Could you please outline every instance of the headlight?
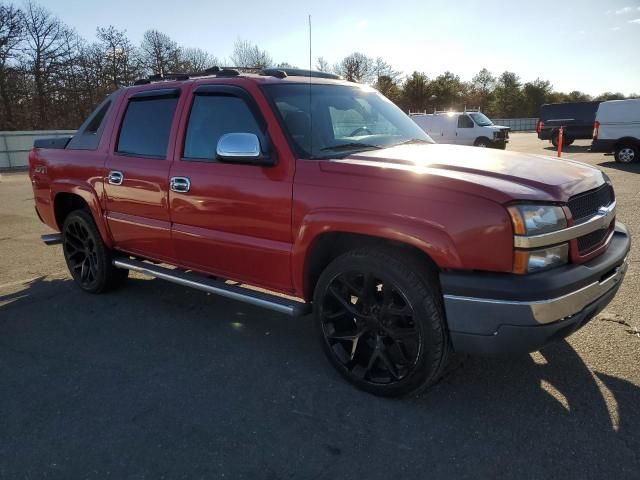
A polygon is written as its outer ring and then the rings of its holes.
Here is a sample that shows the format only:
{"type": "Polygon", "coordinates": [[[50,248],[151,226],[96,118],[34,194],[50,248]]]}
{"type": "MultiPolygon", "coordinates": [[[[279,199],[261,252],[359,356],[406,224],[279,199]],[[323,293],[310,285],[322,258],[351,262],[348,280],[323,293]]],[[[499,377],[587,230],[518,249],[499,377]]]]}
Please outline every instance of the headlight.
{"type": "Polygon", "coordinates": [[[568,263],[568,257],[569,247],[567,243],[535,250],[515,250],[514,257],[514,267],[513,272],[520,274],[530,273],[543,270],[568,263]]]}
{"type": "Polygon", "coordinates": [[[514,233],[518,235],[537,235],[556,231],[567,227],[567,221],[563,210],[560,206],[544,205],[513,205],[508,208],[512,221],[514,229],[514,233]]]}

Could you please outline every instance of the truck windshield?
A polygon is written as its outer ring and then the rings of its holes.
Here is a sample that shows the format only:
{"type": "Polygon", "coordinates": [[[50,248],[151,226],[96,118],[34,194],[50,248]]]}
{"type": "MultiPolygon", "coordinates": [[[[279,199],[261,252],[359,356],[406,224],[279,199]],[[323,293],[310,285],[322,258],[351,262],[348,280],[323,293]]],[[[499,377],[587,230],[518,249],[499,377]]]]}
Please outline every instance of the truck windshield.
{"type": "Polygon", "coordinates": [[[493,125],[493,122],[487,117],[483,114],[478,112],[479,113],[470,113],[467,115],[471,116],[477,125],[482,127],[484,126],[488,126],[493,125]]]}
{"type": "Polygon", "coordinates": [[[299,155],[305,158],[339,158],[359,152],[409,143],[434,143],[429,136],[395,105],[377,92],[367,87],[342,85],[296,84],[265,85],[264,90],[276,108],[281,120],[282,125],[295,147],[299,155]]]}

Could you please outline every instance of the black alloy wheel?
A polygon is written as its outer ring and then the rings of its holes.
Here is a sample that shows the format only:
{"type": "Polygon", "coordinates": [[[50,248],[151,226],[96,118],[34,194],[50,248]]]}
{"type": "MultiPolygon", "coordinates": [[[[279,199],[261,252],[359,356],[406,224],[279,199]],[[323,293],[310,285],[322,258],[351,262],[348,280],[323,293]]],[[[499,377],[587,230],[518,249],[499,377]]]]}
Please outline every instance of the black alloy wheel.
{"type": "Polygon", "coordinates": [[[91,214],[85,210],[77,210],[70,213],[65,220],[62,231],[63,237],[62,243],[64,256],[69,270],[74,280],[82,290],[92,293],[100,293],[116,287],[128,277],[128,270],[115,268],[112,264],[112,253],[104,244],[91,214]]]}
{"type": "Polygon", "coordinates": [[[337,274],[327,287],[324,295],[323,316],[322,326],[325,339],[338,360],[351,374],[361,379],[374,384],[389,384],[407,377],[416,366],[421,344],[421,333],[414,319],[415,314],[413,308],[398,286],[389,280],[381,278],[371,271],[356,272],[356,271],[337,274]]]}
{"type": "Polygon", "coordinates": [[[447,331],[433,280],[434,276],[419,270],[399,256],[375,249],[368,249],[347,253],[333,261],[322,274],[317,284],[314,299],[314,311],[324,350],[330,361],[341,374],[357,387],[378,395],[397,396],[417,391],[433,383],[439,378],[448,356],[449,343],[447,331]]]}
{"type": "Polygon", "coordinates": [[[94,285],[97,280],[98,272],[96,243],[90,234],[84,222],[74,218],[66,226],[63,246],[68,265],[71,272],[83,289],[89,289],[94,285]]]}

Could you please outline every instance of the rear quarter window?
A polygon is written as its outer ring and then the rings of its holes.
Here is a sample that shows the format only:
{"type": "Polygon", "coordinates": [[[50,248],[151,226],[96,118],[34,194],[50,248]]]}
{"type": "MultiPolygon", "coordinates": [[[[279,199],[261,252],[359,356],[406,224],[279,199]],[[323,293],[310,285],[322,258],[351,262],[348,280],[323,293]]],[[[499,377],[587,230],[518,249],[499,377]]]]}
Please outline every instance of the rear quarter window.
{"type": "Polygon", "coordinates": [[[115,94],[115,92],[106,99],[92,112],[69,142],[66,148],[72,150],[96,150],[100,142],[107,118],[112,106],[115,94]]]}

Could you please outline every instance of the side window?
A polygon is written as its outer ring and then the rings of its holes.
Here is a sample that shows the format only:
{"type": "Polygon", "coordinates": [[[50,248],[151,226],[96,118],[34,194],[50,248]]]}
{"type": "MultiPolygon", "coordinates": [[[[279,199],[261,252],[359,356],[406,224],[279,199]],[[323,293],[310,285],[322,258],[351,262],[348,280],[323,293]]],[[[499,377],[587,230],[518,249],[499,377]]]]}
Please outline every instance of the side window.
{"type": "Polygon", "coordinates": [[[217,94],[209,95],[196,94],[194,98],[188,123],[184,146],[183,157],[187,160],[205,160],[214,161],[216,157],[216,150],[218,141],[221,136],[228,133],[252,133],[261,138],[262,132],[250,108],[242,98],[230,95],[217,94]]]}
{"type": "Polygon", "coordinates": [[[458,128],[472,128],[474,127],[474,123],[472,119],[468,116],[466,115],[460,115],[458,118],[458,128]]]}
{"type": "Polygon", "coordinates": [[[66,148],[72,150],[96,150],[100,141],[105,119],[112,103],[111,96],[98,106],[94,112],[84,122],[70,141],[66,148]]]}
{"type": "Polygon", "coordinates": [[[174,96],[164,96],[162,97],[150,97],[132,98],[129,102],[122,123],[116,149],[117,153],[155,158],[165,158],[166,156],[169,136],[178,98],[174,96]]]}

